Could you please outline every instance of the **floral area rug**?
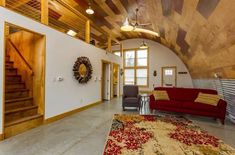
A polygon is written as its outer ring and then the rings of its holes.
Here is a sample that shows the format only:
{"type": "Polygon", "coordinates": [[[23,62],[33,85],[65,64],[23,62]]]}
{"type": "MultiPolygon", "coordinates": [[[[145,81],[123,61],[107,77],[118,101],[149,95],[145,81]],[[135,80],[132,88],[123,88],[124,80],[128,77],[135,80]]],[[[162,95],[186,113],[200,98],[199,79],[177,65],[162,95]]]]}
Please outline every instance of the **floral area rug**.
{"type": "Polygon", "coordinates": [[[224,143],[224,142],[202,130],[196,125],[189,120],[183,117],[171,116],[163,115],[165,116],[141,115],[131,115],[115,114],[113,120],[112,126],[107,140],[103,155],[235,155],[235,149],[224,143]]]}

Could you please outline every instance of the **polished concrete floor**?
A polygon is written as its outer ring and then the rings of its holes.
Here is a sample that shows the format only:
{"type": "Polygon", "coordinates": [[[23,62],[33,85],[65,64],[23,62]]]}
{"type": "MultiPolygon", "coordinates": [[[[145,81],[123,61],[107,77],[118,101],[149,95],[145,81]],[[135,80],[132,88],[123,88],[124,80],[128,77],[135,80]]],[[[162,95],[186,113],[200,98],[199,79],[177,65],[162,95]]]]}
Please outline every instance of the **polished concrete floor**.
{"type": "MultiPolygon", "coordinates": [[[[113,99],[112,101],[106,102],[81,112],[58,121],[47,125],[44,125],[0,142],[0,155],[102,155],[102,153],[106,139],[108,133],[111,125],[113,114],[118,113],[130,113],[137,114],[140,112],[133,110],[123,112],[121,106],[121,99],[113,99]]],[[[215,121],[214,119],[210,118],[200,117],[196,116],[184,115],[186,117],[192,120],[210,133],[220,138],[235,148],[235,125],[226,120],[226,125],[221,125],[219,121],[215,121]]],[[[141,114],[150,114],[147,106],[140,111],[141,114]]],[[[157,114],[166,114],[158,111],[153,112],[157,114]]]]}

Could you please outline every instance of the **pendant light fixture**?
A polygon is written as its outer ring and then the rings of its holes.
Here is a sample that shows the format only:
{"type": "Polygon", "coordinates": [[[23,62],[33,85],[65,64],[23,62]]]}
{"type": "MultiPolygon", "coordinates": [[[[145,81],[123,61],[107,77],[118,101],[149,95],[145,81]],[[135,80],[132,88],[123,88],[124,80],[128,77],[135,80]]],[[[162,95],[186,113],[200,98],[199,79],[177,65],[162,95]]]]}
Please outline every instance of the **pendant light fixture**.
{"type": "Polygon", "coordinates": [[[130,19],[126,18],[122,26],[121,25],[121,30],[124,31],[130,31],[134,30],[134,28],[131,24],[130,26],[129,20],[130,19]]]}
{"type": "Polygon", "coordinates": [[[147,44],[143,39],[143,41],[139,48],[142,49],[147,49],[148,48],[147,44]]]}
{"type": "Polygon", "coordinates": [[[91,2],[88,3],[88,8],[86,9],[86,13],[90,15],[94,14],[94,11],[91,7],[91,2]]]}

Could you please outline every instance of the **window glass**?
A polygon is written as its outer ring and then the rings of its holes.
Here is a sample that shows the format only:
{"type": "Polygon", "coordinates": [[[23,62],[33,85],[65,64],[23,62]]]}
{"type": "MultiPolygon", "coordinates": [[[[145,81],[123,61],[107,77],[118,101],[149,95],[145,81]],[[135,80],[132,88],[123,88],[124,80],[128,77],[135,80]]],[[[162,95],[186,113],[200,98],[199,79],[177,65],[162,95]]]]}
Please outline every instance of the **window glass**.
{"type": "Polygon", "coordinates": [[[134,78],[135,80],[134,76],[135,77],[134,69],[125,69],[125,74],[124,72],[125,76],[125,84],[128,84],[133,85],[135,82],[134,78]]]}
{"type": "Polygon", "coordinates": [[[136,72],[136,78],[137,76],[136,80],[137,82],[136,81],[137,85],[147,85],[147,69],[137,69],[136,72]]]}
{"type": "Polygon", "coordinates": [[[125,66],[127,67],[131,67],[135,65],[135,51],[126,51],[125,54],[125,66]]]}
{"type": "Polygon", "coordinates": [[[165,71],[165,75],[169,75],[169,76],[173,75],[173,70],[171,69],[166,69],[165,71]]]}
{"type": "Polygon", "coordinates": [[[146,49],[144,50],[137,50],[137,66],[147,66],[148,51],[146,49]]]}

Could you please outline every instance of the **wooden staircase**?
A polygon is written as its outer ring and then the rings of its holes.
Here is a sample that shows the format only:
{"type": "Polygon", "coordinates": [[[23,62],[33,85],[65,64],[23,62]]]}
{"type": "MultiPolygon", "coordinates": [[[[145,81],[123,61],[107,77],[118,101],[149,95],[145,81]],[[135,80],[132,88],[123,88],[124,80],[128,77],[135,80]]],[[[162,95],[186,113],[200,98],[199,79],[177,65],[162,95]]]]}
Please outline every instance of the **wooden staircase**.
{"type": "Polygon", "coordinates": [[[6,54],[5,71],[5,120],[4,137],[7,138],[13,136],[22,132],[38,126],[43,123],[43,115],[39,114],[38,111],[38,107],[34,102],[33,98],[30,94],[30,92],[25,83],[22,79],[21,75],[19,75],[17,71],[18,69],[14,67],[14,62],[10,61],[10,56],[6,54]]]}

